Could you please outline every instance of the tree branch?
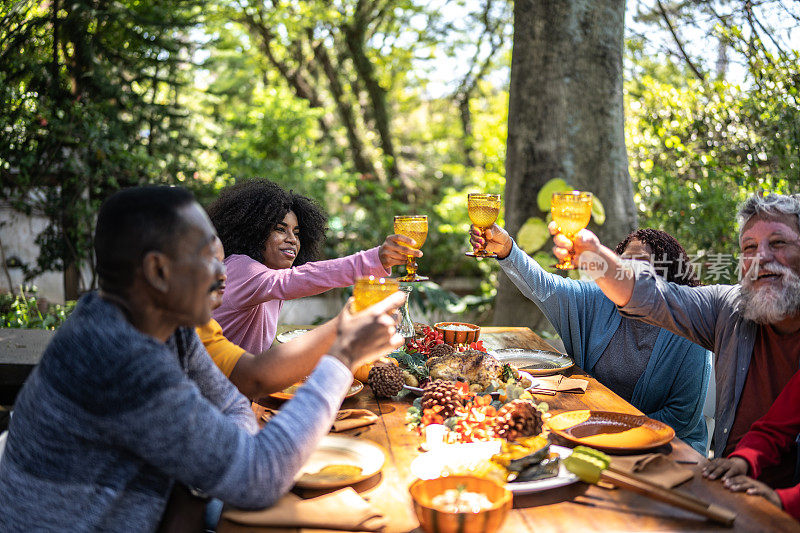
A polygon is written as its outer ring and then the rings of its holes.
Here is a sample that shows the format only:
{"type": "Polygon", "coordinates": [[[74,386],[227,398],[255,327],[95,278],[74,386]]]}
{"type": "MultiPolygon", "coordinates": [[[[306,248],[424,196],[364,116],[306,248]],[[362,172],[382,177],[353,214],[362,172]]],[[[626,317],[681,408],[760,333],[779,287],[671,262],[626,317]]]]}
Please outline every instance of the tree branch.
{"type": "Polygon", "coordinates": [[[660,0],[656,0],[656,3],[661,15],[667,26],[671,35],[679,50],[681,55],[697,78],[701,81],[705,81],[705,77],[695,65],[685,50],[681,41],[677,34],[675,29],[672,24],[667,13],[660,0]]]}
{"type": "Polygon", "coordinates": [[[471,115],[469,104],[477,85],[486,74],[492,62],[493,57],[503,42],[500,38],[495,39],[497,31],[501,24],[499,20],[492,22],[490,16],[493,0],[486,0],[480,18],[483,24],[483,30],[477,40],[474,53],[468,70],[462,79],[454,94],[454,98],[458,107],[463,133],[462,142],[466,166],[474,166],[472,139],[473,133],[471,115]],[[480,62],[481,48],[488,35],[491,45],[491,49],[484,59],[480,62]],[[477,72],[472,72],[478,64],[477,72]]]}
{"type": "MultiPolygon", "coordinates": [[[[270,29],[266,26],[259,12],[259,21],[252,14],[243,11],[243,23],[259,35],[262,51],[269,61],[279,72],[297,96],[309,102],[310,106],[316,108],[325,108],[321,97],[307,81],[303,75],[299,66],[293,69],[276,57],[271,46],[274,36],[270,29]]],[[[325,136],[330,135],[330,127],[324,116],[319,118],[319,124],[325,136]]]]}
{"type": "Polygon", "coordinates": [[[344,25],[345,43],[356,70],[367,91],[374,114],[375,126],[379,136],[388,172],[390,178],[399,178],[406,190],[402,196],[407,200],[407,193],[413,191],[415,187],[400,171],[398,159],[393,144],[390,128],[389,112],[386,103],[386,92],[380,85],[375,76],[374,67],[364,49],[365,26],[364,22],[369,10],[364,0],[359,0],[352,23],[344,25]]]}
{"type": "Polygon", "coordinates": [[[336,70],[322,42],[313,47],[315,56],[320,64],[326,77],[341,119],[344,125],[353,161],[357,171],[363,175],[377,176],[375,168],[370,160],[366,157],[363,143],[359,135],[352,106],[346,101],[343,89],[339,81],[336,70]]]}

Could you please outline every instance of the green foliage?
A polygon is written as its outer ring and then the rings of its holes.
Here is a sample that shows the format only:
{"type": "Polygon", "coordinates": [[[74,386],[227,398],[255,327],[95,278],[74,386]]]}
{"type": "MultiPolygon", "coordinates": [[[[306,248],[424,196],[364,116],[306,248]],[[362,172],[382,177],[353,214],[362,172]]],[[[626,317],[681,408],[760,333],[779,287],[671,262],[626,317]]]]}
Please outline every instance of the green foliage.
{"type": "Polygon", "coordinates": [[[517,243],[522,250],[531,253],[544,247],[546,243],[550,240],[550,234],[546,222],[540,218],[536,217],[531,217],[523,225],[518,232],[516,239],[517,243]]]}
{"type": "Polygon", "coordinates": [[[569,192],[574,188],[568,184],[562,178],[553,178],[542,186],[537,195],[537,204],[540,210],[544,212],[550,211],[551,205],[551,199],[553,194],[561,192],[569,192]]]}
{"type": "MultiPolygon", "coordinates": [[[[180,183],[194,188],[203,201],[211,200],[221,185],[260,175],[318,200],[330,214],[325,255],[335,257],[379,245],[392,230],[393,214],[428,214],[429,232],[419,270],[437,281],[456,276],[481,277],[479,294],[459,298],[434,284],[420,284],[411,301],[427,314],[483,313],[490,310],[497,280],[498,264],[464,257],[468,244],[467,192],[503,192],[509,96],[502,82],[510,66],[511,2],[450,0],[446,10],[419,0],[271,2],[212,0],[123,1],[99,4],[88,0],[43,3],[30,0],[0,5],[0,198],[19,210],[48,217],[52,224],[36,238],[42,254],[29,275],[91,260],[91,230],[98,203],[118,187],[147,183],[180,183]],[[438,84],[443,59],[455,65],[449,85],[438,84]]],[[[685,65],[652,52],[640,38],[627,41],[626,137],[641,226],[662,228],[676,236],[691,253],[735,253],[737,246],[733,216],[737,203],[758,188],[796,193],[800,176],[800,122],[798,52],[765,46],[758,35],[736,27],[743,17],[732,12],[732,22],[717,28],[718,35],[743,61],[749,75],[741,86],[707,76],[702,81],[685,65]]],[[[548,270],[552,263],[546,217],[528,220],[517,235],[519,244],[548,270]]],[[[691,20],[695,9],[712,15],[704,4],[668,2],[678,21],[691,20]]],[[[551,192],[572,188],[558,178],[543,186],[537,198],[541,211],[548,212],[551,192]]],[[[605,221],[604,207],[595,200],[592,216],[598,225],[605,221]]]]}
{"type": "Polygon", "coordinates": [[[20,286],[20,295],[0,293],[0,328],[21,328],[44,329],[55,330],[64,322],[75,306],[75,302],[71,301],[64,305],[51,304],[45,305],[38,301],[35,295],[35,289],[33,295],[27,295],[25,289],[20,286]]]}
{"type": "Polygon", "coordinates": [[[745,50],[752,82],[741,87],[722,80],[702,82],[682,77],[660,64],[633,56],[637,72],[626,85],[626,139],[641,226],[663,229],[676,237],[692,255],[699,255],[700,275],[708,282],[735,282],[737,274],[733,257],[738,251],[735,215],[738,204],[754,191],[797,192],[800,179],[800,111],[796,88],[800,75],[796,51],[791,58],[775,58],[758,43],[739,41],[741,34],[733,31],[728,35],[736,46],[756,46],[755,50],[745,50]],[[705,271],[702,267],[714,253],[730,257],[725,275],[705,271]]]}
{"type": "MultiPolygon", "coordinates": [[[[0,8],[0,174],[12,187],[2,190],[5,200],[21,211],[47,216],[52,224],[36,239],[41,248],[38,267],[28,274],[91,263],[92,221],[100,202],[117,188],[144,183],[179,183],[195,188],[202,202],[211,200],[221,185],[261,175],[317,199],[331,215],[326,255],[331,258],[379,245],[392,230],[392,214],[427,213],[431,229],[419,268],[438,279],[453,276],[494,277],[497,265],[463,257],[468,246],[466,192],[503,192],[508,93],[486,80],[509,68],[511,8],[510,2],[453,2],[449,6],[464,16],[455,17],[417,0],[391,0],[379,3],[351,0],[260,3],[207,0],[123,1],[106,5],[82,0],[74,2],[21,2],[0,8]],[[460,81],[444,91],[428,87],[439,64],[458,56],[460,81]]],[[[472,300],[448,305],[463,309],[485,306],[495,287],[489,281],[472,300]]]]}
{"type": "Polygon", "coordinates": [[[91,236],[94,215],[101,200],[119,187],[149,182],[182,182],[193,185],[201,175],[195,171],[194,154],[200,147],[183,104],[184,87],[192,83],[189,57],[194,47],[186,35],[198,19],[204,0],[170,0],[162,2],[121,1],[99,5],[94,1],[80,0],[68,2],[15,2],[11,8],[0,10],[0,175],[5,186],[0,192],[1,198],[20,211],[46,216],[51,223],[36,240],[42,248],[35,273],[83,264],[91,257],[91,236]]]}
{"type": "Polygon", "coordinates": [[[412,374],[420,381],[421,381],[429,377],[429,370],[426,364],[427,359],[426,356],[417,352],[411,353],[405,350],[405,348],[402,348],[390,353],[388,356],[396,359],[402,368],[407,370],[412,374]]]}
{"type": "Polygon", "coordinates": [[[421,272],[436,277],[484,275],[497,268],[463,257],[468,245],[467,191],[503,191],[507,94],[484,81],[490,69],[507,68],[508,57],[502,53],[485,59],[485,45],[475,61],[489,63],[470,65],[468,106],[471,129],[468,142],[472,159],[466,161],[463,126],[453,96],[427,96],[426,60],[460,54],[478,47],[473,39],[485,22],[498,51],[506,46],[496,36],[510,29],[510,10],[507,2],[495,2],[489,13],[484,13],[483,6],[452,5],[466,13],[458,27],[421,1],[390,0],[379,10],[376,3],[351,0],[335,3],[318,0],[305,2],[278,2],[266,10],[261,2],[221,3],[206,27],[212,47],[203,67],[208,70],[208,91],[202,107],[213,118],[218,130],[213,139],[221,179],[232,181],[259,175],[316,198],[329,212],[329,236],[324,253],[331,258],[379,245],[392,230],[392,215],[427,213],[430,230],[420,263],[421,272]],[[394,153],[388,153],[387,140],[393,144],[394,153]]]}

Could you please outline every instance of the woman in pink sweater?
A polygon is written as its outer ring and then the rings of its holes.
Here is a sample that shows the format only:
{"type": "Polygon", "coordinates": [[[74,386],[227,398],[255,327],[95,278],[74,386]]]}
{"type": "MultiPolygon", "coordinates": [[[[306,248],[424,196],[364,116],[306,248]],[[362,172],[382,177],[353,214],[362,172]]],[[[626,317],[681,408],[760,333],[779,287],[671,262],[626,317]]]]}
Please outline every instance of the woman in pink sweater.
{"type": "Polygon", "coordinates": [[[407,255],[421,257],[423,253],[405,245],[413,243],[411,239],[398,235],[389,235],[381,246],[336,259],[315,262],[324,239],[327,219],[322,209],[311,199],[286,190],[266,179],[244,181],[225,189],[207,210],[226,252],[227,286],[223,304],[214,312],[213,317],[221,326],[226,338],[252,353],[260,353],[270,346],[276,334],[278,316],[284,300],[316,295],[332,288],[352,285],[357,278],[370,275],[388,276],[392,266],[405,264],[407,255]]]}

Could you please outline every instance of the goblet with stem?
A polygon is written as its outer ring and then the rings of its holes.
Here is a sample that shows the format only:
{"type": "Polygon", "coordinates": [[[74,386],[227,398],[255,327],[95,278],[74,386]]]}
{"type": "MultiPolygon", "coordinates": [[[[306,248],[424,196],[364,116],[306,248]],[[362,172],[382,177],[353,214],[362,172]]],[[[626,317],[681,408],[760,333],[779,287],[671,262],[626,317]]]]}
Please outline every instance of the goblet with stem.
{"type": "MultiPolygon", "coordinates": [[[[426,240],[428,229],[428,220],[426,215],[411,215],[407,216],[394,216],[394,230],[396,234],[403,235],[414,240],[415,244],[409,246],[415,249],[420,249],[426,240]]],[[[428,281],[428,277],[418,275],[416,260],[412,255],[407,256],[406,271],[406,275],[398,279],[401,282],[413,282],[428,281]]]]}
{"type": "MultiPolygon", "coordinates": [[[[568,192],[554,193],[551,199],[551,208],[552,218],[558,227],[558,231],[572,241],[579,231],[586,228],[591,218],[593,194],[588,192],[572,191],[568,192]]],[[[574,252],[554,266],[565,271],[578,268],[573,259],[574,252]]]]}
{"type": "MultiPolygon", "coordinates": [[[[468,196],[468,215],[473,225],[482,233],[494,224],[498,217],[501,203],[501,198],[499,194],[488,194],[470,193],[468,196]]],[[[475,251],[467,251],[465,255],[478,258],[488,258],[497,257],[497,255],[486,251],[484,247],[475,251]]]]}

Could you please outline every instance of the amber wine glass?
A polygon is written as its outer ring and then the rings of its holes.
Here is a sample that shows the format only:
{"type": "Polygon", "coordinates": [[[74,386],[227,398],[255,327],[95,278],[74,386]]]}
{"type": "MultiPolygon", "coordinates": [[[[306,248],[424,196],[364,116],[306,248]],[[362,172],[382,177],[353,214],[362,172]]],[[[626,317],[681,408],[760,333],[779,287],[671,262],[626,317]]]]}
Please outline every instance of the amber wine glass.
{"type": "MultiPolygon", "coordinates": [[[[415,245],[409,246],[415,249],[420,249],[426,240],[428,229],[428,220],[426,215],[413,215],[409,216],[394,216],[394,233],[411,238],[415,241],[415,245]]],[[[415,282],[428,281],[428,277],[417,275],[416,259],[411,255],[407,256],[406,271],[406,275],[398,279],[401,282],[415,282]]]]}
{"type": "Polygon", "coordinates": [[[391,278],[386,278],[371,276],[357,279],[353,289],[354,302],[353,303],[354,312],[359,312],[384,299],[399,290],[400,286],[398,280],[391,278]]]}
{"type": "MultiPolygon", "coordinates": [[[[593,194],[588,192],[573,191],[569,192],[553,193],[551,200],[551,208],[552,218],[558,227],[558,231],[569,239],[573,241],[577,233],[588,225],[591,217],[593,194]]],[[[564,270],[570,270],[578,268],[573,261],[573,251],[554,267],[564,270]]]]}
{"type": "MultiPolygon", "coordinates": [[[[473,225],[483,233],[484,231],[492,226],[498,218],[501,202],[501,196],[498,194],[484,194],[472,193],[468,195],[468,215],[473,225]]],[[[469,250],[465,255],[478,258],[494,258],[498,255],[486,251],[484,247],[474,252],[469,250]]]]}

